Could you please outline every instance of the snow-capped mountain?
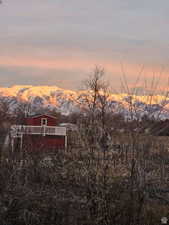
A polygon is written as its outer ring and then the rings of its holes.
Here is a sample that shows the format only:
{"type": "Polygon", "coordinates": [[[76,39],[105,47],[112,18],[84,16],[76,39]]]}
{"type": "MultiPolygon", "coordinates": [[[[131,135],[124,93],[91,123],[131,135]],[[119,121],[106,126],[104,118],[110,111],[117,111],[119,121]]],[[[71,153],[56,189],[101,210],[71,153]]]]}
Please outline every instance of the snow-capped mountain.
{"type": "MultiPolygon", "coordinates": [[[[67,115],[73,112],[79,111],[83,105],[83,100],[79,106],[79,100],[83,96],[89,95],[90,93],[86,91],[77,91],[67,90],[60,88],[56,86],[18,86],[20,85],[7,88],[0,87],[0,101],[6,104],[11,112],[18,110],[28,110],[32,114],[38,111],[45,110],[53,110],[67,115]]],[[[134,117],[141,117],[145,115],[154,116],[155,118],[159,117],[162,119],[169,119],[169,98],[165,96],[155,95],[157,96],[137,96],[125,94],[111,94],[109,98],[109,102],[111,109],[114,113],[119,113],[123,114],[127,118],[131,118],[131,111],[134,117]]]]}

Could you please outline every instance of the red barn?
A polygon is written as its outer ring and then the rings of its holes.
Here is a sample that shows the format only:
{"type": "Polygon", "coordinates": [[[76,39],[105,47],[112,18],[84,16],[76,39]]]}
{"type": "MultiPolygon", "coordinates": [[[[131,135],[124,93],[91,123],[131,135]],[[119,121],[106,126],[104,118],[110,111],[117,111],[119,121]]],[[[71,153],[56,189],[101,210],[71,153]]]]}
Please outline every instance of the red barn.
{"type": "Polygon", "coordinates": [[[12,147],[14,150],[14,147],[18,147],[21,149],[23,148],[28,150],[29,151],[45,150],[65,148],[67,147],[67,142],[66,129],[67,128],[58,126],[57,118],[53,117],[54,116],[47,115],[43,114],[45,115],[38,115],[25,118],[25,124],[23,125],[14,125],[11,127],[12,147]]]}
{"type": "Polygon", "coordinates": [[[57,120],[55,117],[49,115],[45,115],[46,114],[42,115],[38,115],[30,117],[25,118],[26,124],[26,125],[35,126],[44,126],[42,125],[49,126],[56,126],[58,125],[57,120]]]}

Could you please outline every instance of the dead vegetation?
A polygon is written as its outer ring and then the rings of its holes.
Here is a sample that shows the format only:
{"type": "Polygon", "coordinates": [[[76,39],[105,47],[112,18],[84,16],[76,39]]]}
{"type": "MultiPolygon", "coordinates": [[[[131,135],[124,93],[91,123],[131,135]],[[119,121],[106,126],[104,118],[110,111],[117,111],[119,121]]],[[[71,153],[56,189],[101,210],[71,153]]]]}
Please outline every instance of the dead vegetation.
{"type": "Polygon", "coordinates": [[[57,151],[54,154],[48,155],[40,153],[34,154],[25,154],[23,159],[12,159],[8,158],[1,161],[0,170],[0,189],[1,193],[0,198],[0,214],[1,224],[13,225],[28,224],[36,225],[43,224],[47,225],[56,224],[92,224],[96,225],[100,224],[158,224],[162,216],[168,216],[169,204],[169,193],[168,189],[169,177],[169,153],[165,147],[154,140],[147,141],[138,143],[132,146],[128,145],[114,145],[110,155],[110,151],[105,152],[101,152],[96,148],[80,148],[57,151]]]}

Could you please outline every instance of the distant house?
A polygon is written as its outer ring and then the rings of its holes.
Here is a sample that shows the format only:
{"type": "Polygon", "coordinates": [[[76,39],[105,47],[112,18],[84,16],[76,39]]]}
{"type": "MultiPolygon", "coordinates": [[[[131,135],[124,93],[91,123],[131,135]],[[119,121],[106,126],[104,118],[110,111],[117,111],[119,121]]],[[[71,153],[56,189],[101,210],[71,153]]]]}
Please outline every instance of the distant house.
{"type": "Polygon", "coordinates": [[[13,125],[11,128],[11,142],[13,151],[18,148],[21,149],[25,149],[29,151],[41,150],[41,149],[45,150],[56,149],[66,148],[67,146],[67,139],[66,128],[64,127],[59,126],[58,123],[57,118],[54,117],[49,115],[43,114],[44,115],[40,115],[30,116],[26,118],[25,119],[25,124],[23,125],[13,125]]]}

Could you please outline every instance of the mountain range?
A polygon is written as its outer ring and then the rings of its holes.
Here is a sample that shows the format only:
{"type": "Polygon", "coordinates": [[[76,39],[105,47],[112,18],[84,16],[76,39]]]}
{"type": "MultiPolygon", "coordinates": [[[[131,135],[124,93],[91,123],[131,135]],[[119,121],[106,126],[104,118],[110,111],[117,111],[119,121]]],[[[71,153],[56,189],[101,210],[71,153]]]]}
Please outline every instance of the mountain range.
{"type": "MultiPolygon", "coordinates": [[[[6,104],[8,108],[11,113],[20,108],[20,110],[27,110],[31,114],[32,114],[38,111],[49,110],[53,110],[61,113],[67,115],[74,112],[80,111],[83,103],[79,104],[79,99],[84,96],[90,95],[90,92],[83,90],[76,91],[63,89],[56,86],[42,86],[20,85],[17,85],[9,87],[0,87],[0,101],[6,104]]],[[[162,95],[138,95],[136,96],[131,94],[123,93],[119,93],[117,94],[111,93],[109,97],[109,104],[113,113],[122,113],[126,118],[130,118],[131,110],[132,110],[134,117],[141,117],[147,115],[162,119],[169,119],[169,97],[162,95]]]]}

